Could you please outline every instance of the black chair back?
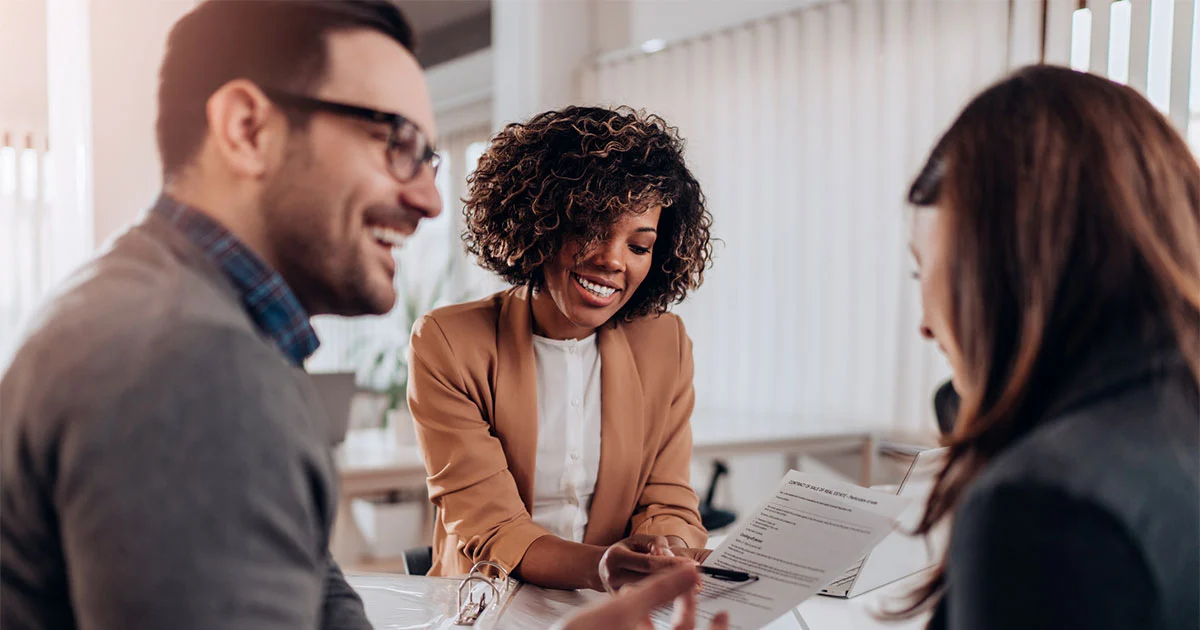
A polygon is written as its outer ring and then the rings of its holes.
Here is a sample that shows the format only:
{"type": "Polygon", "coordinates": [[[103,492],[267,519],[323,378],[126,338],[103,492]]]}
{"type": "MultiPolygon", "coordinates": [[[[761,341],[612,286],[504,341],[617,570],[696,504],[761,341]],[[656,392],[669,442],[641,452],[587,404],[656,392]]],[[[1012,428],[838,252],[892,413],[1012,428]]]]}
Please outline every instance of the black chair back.
{"type": "Polygon", "coordinates": [[[713,502],[718,482],[720,478],[728,473],[728,469],[725,463],[719,460],[713,460],[713,474],[704,499],[699,506],[699,510],[703,526],[709,532],[721,529],[730,525],[736,521],[737,515],[732,511],[715,508],[713,502]]]}

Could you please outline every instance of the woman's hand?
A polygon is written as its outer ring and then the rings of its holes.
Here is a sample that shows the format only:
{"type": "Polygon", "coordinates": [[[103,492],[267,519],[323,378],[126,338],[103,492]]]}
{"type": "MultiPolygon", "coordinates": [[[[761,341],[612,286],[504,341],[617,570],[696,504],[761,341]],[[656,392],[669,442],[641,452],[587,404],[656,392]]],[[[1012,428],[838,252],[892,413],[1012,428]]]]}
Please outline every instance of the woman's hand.
{"type": "MultiPolygon", "coordinates": [[[[672,626],[674,630],[693,630],[695,626],[695,615],[696,589],[700,583],[700,575],[690,566],[681,566],[627,587],[610,599],[593,604],[575,614],[556,627],[560,630],[609,630],[631,628],[639,630],[652,630],[653,626],[650,616],[655,610],[675,600],[675,613],[672,626]]],[[[712,620],[709,630],[728,630],[728,615],[722,612],[712,620]]]]}
{"type": "Polygon", "coordinates": [[[604,590],[613,594],[626,585],[640,580],[652,574],[683,566],[693,567],[696,562],[689,557],[677,557],[671,550],[669,542],[665,537],[643,534],[635,534],[610,546],[601,557],[599,564],[599,577],[604,590]]]}
{"type": "Polygon", "coordinates": [[[691,548],[682,537],[673,535],[666,536],[672,555],[679,557],[687,557],[692,559],[698,564],[702,564],[705,559],[711,554],[711,550],[700,548],[691,548]]]}
{"type": "Polygon", "coordinates": [[[692,548],[684,546],[673,546],[669,549],[675,557],[684,557],[692,559],[696,564],[702,564],[707,557],[712,553],[712,549],[692,548]]]}

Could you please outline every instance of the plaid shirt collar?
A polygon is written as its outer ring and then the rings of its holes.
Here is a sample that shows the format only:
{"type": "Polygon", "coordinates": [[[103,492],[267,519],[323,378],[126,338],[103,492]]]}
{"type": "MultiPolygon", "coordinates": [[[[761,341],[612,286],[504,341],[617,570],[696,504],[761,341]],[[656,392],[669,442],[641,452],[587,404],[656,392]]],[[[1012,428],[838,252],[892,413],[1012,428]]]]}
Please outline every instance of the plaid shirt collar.
{"type": "Polygon", "coordinates": [[[204,214],[163,194],[156,203],[152,211],[179,230],[212,262],[217,265],[238,291],[242,304],[260,331],[275,342],[278,348],[298,367],[319,347],[319,341],[306,312],[281,275],[227,230],[204,214]]]}

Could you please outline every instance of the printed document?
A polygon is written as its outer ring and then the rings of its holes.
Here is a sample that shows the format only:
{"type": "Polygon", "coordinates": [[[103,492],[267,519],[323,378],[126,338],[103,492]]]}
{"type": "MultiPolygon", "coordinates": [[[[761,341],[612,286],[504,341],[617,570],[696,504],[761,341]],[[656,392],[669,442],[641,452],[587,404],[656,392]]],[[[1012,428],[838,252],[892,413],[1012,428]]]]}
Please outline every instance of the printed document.
{"type": "MultiPolygon", "coordinates": [[[[729,612],[731,630],[754,630],[767,625],[825,587],[862,559],[867,552],[893,530],[896,519],[909,503],[908,499],[809,473],[791,471],[785,476],[776,492],[734,532],[728,535],[703,564],[748,573],[758,578],[748,582],[731,582],[704,575],[697,605],[697,627],[707,627],[707,621],[721,611],[729,612]]],[[[672,611],[668,607],[655,613],[654,620],[657,627],[668,627],[672,611]]]]}

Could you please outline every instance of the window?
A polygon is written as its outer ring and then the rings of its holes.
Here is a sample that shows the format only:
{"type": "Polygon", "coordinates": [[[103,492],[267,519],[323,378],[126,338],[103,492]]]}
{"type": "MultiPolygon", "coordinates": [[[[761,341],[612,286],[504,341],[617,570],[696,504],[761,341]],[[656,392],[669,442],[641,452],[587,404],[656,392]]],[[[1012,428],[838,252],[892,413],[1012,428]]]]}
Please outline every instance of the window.
{"type": "Polygon", "coordinates": [[[1109,4],[1107,68],[1091,68],[1094,12],[1088,8],[1077,9],[1072,15],[1070,65],[1077,70],[1097,72],[1123,84],[1129,81],[1132,46],[1145,46],[1144,91],[1148,99],[1165,114],[1171,115],[1177,124],[1185,127],[1185,137],[1194,153],[1200,154],[1200,90],[1200,16],[1200,3],[1193,0],[1190,59],[1185,59],[1184,67],[1174,68],[1174,50],[1184,43],[1175,41],[1180,32],[1175,23],[1176,17],[1186,14],[1184,0],[1139,0],[1137,8],[1145,12],[1147,30],[1139,36],[1133,33],[1134,3],[1129,0],[1119,0],[1109,4]],[[1186,113],[1171,113],[1172,89],[1185,78],[1190,85],[1186,113]]]}
{"type": "Polygon", "coordinates": [[[54,242],[47,230],[51,219],[46,172],[51,163],[44,136],[32,133],[25,134],[21,142],[11,133],[5,133],[0,148],[0,366],[6,365],[14,350],[25,321],[55,279],[52,252],[54,242]]]}

